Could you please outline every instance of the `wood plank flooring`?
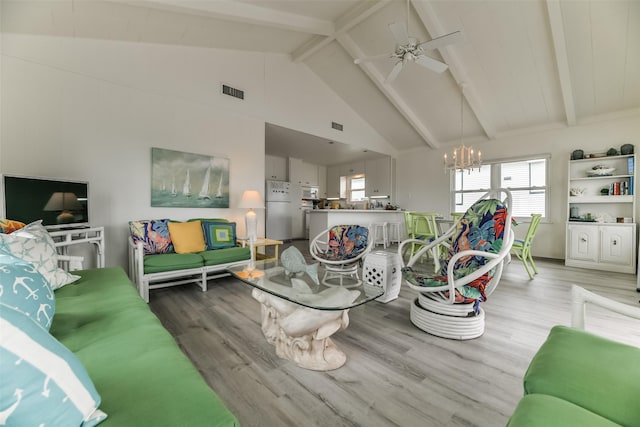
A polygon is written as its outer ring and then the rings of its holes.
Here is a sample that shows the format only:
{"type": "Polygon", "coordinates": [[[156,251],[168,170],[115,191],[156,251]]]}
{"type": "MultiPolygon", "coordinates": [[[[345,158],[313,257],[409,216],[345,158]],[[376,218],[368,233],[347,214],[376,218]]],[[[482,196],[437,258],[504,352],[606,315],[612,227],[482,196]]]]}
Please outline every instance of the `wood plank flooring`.
{"type": "MultiPolygon", "coordinates": [[[[522,395],[522,378],[530,361],[553,325],[570,323],[570,286],[574,283],[598,293],[632,305],[638,305],[639,295],[635,290],[635,275],[568,268],[558,260],[536,260],[540,274],[530,281],[520,261],[515,258],[506,268],[497,290],[483,306],[486,312],[486,332],[481,338],[463,342],[433,337],[414,327],[409,320],[409,307],[417,293],[403,286],[399,299],[386,304],[372,302],[350,310],[350,327],[333,335],[334,342],[347,354],[347,363],[340,369],[328,372],[308,371],[276,356],[274,349],[263,337],[260,327],[260,306],[251,296],[251,287],[230,277],[211,281],[206,294],[193,284],[152,291],[150,306],[206,380],[244,426],[504,426],[522,395]]],[[[599,309],[589,309],[586,329],[640,347],[640,322],[607,313],[599,309]]],[[[304,250],[307,241],[293,242],[304,250]]]]}

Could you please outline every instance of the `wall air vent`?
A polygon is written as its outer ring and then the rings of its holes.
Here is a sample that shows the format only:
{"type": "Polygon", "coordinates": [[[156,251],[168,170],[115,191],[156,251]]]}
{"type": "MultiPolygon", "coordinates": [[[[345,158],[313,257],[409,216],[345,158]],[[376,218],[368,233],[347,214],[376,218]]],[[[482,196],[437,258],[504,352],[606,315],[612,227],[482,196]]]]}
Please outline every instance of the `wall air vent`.
{"type": "Polygon", "coordinates": [[[239,99],[244,99],[244,91],[228,86],[223,84],[222,87],[222,93],[239,99]]]}
{"type": "Polygon", "coordinates": [[[341,131],[343,131],[343,125],[336,122],[332,122],[331,124],[332,128],[341,131]]]}

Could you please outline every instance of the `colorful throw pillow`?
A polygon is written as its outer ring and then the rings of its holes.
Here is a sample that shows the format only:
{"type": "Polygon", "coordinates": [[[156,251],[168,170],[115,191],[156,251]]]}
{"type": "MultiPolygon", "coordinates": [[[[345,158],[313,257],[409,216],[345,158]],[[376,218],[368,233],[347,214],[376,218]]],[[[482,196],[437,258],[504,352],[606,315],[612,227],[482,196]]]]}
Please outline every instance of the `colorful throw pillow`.
{"type": "Polygon", "coordinates": [[[236,237],[236,222],[218,222],[202,221],[202,228],[206,244],[206,249],[210,250],[233,247],[237,246],[236,237]]]}
{"type": "Polygon", "coordinates": [[[136,243],[140,241],[143,243],[143,249],[145,254],[156,254],[173,253],[174,249],[168,228],[169,219],[160,219],[158,220],[142,220],[129,222],[130,233],[133,240],[136,243]]]}
{"type": "Polygon", "coordinates": [[[52,289],[54,290],[79,279],[80,277],[69,273],[58,267],[58,259],[56,249],[53,240],[46,229],[42,225],[40,220],[27,225],[21,229],[9,234],[0,234],[0,248],[14,256],[24,260],[34,265],[39,273],[41,273],[49,283],[52,289]]]}
{"type": "Polygon", "coordinates": [[[13,308],[0,304],[0,361],[0,378],[0,403],[3,424],[15,426],[94,426],[106,418],[106,414],[98,409],[101,399],[85,369],[75,355],[29,317],[13,308]]]}
{"type": "Polygon", "coordinates": [[[13,256],[0,249],[0,303],[18,310],[30,317],[47,330],[50,328],[55,310],[55,296],[48,282],[36,269],[34,265],[13,256]]]}
{"type": "Polygon", "coordinates": [[[0,219],[0,233],[9,234],[22,228],[27,224],[21,223],[23,222],[13,220],[5,219],[0,219]]]}
{"type": "Polygon", "coordinates": [[[204,251],[206,246],[204,238],[202,226],[200,221],[193,221],[184,223],[174,222],[170,222],[168,225],[169,231],[176,253],[195,253],[204,251]]]}

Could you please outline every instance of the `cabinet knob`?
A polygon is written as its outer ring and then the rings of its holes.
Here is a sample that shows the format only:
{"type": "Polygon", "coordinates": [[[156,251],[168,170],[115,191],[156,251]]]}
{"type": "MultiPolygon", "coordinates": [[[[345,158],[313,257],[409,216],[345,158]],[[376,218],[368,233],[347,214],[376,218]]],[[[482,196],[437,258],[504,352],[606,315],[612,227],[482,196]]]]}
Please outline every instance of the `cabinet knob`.
{"type": "Polygon", "coordinates": [[[586,238],[582,237],[581,240],[582,242],[586,242],[588,240],[586,238]]]}
{"type": "Polygon", "coordinates": [[[617,245],[617,240],[613,240],[613,244],[614,246],[617,245]]]}

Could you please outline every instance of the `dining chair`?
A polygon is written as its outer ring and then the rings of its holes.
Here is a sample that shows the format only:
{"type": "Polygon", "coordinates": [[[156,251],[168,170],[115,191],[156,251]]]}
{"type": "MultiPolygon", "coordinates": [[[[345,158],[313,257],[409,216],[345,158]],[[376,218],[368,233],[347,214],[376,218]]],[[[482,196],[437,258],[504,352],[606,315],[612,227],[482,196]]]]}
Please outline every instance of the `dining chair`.
{"type": "Polygon", "coordinates": [[[534,278],[534,274],[538,274],[538,272],[532,257],[531,250],[532,244],[539,224],[542,216],[541,214],[531,214],[531,222],[524,239],[522,240],[515,240],[512,246],[511,253],[521,260],[531,280],[534,278]]]}
{"type": "MultiPolygon", "coordinates": [[[[411,248],[410,259],[419,249],[419,247],[429,243],[438,238],[438,230],[436,220],[438,214],[435,212],[414,212],[412,215],[412,233],[409,238],[416,240],[417,242],[412,243],[411,248]]],[[[436,246],[431,252],[434,262],[436,272],[439,268],[439,250],[436,246]]]]}

